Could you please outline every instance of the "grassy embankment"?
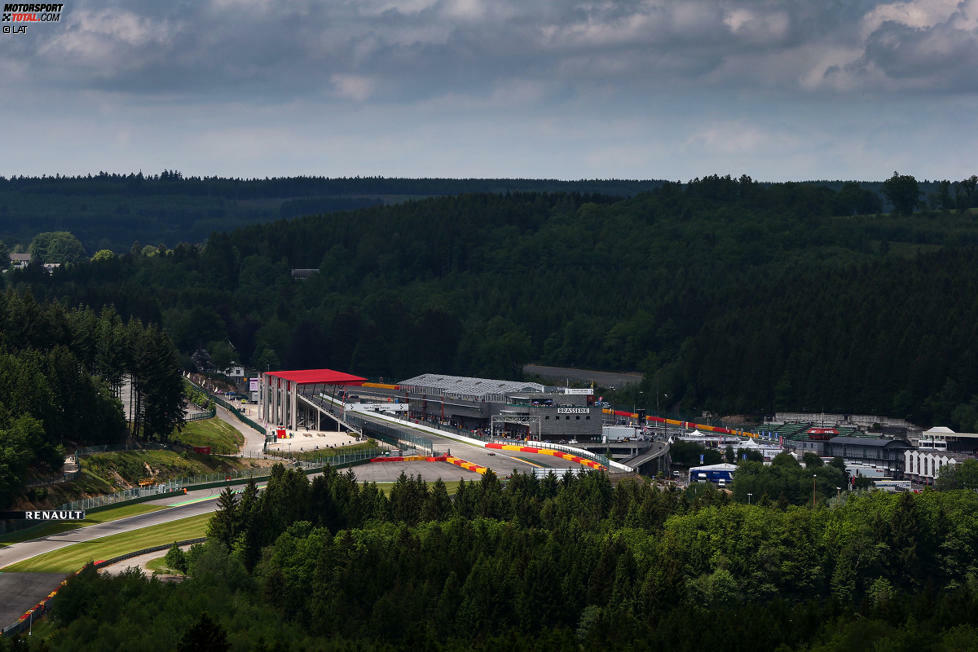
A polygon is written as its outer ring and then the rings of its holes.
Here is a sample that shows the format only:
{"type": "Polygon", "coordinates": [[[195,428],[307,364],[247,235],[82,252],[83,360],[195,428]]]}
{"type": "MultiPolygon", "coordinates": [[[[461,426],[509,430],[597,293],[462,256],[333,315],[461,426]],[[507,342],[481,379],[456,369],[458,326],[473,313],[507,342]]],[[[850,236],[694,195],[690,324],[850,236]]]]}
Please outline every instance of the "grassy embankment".
{"type": "Polygon", "coordinates": [[[171,434],[171,441],[190,446],[202,447],[210,446],[212,454],[229,455],[237,453],[244,441],[244,436],[233,426],[215,417],[210,419],[190,422],[184,425],[182,429],[171,434]]]}
{"type": "Polygon", "coordinates": [[[30,490],[25,496],[27,502],[38,508],[52,508],[85,497],[108,494],[139,485],[139,481],[150,480],[161,482],[175,478],[250,469],[269,464],[253,460],[197,454],[191,451],[179,452],[168,450],[137,450],[91,454],[81,459],[79,476],[73,481],[30,490]]]}
{"type": "Polygon", "coordinates": [[[103,523],[167,508],[165,506],[140,503],[121,506],[89,514],[88,513],[83,521],[63,522],[49,522],[38,527],[16,532],[0,537],[0,547],[6,547],[15,543],[58,534],[91,525],[103,523]]]}
{"type": "Polygon", "coordinates": [[[72,572],[80,568],[90,561],[104,560],[141,549],[204,536],[210,519],[213,515],[208,513],[174,521],[75,544],[61,549],[39,555],[30,559],[3,568],[2,572],[72,572]]]}

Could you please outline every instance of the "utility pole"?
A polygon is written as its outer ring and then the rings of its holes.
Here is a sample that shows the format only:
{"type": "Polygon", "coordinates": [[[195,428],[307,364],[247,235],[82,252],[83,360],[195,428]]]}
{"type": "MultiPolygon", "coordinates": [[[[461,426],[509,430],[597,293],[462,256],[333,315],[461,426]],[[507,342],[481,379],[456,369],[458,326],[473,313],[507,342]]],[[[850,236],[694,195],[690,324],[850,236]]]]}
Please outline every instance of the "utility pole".
{"type": "Polygon", "coordinates": [[[817,474],[813,474],[813,483],[812,504],[812,508],[815,509],[816,497],[816,482],[817,474]]]}

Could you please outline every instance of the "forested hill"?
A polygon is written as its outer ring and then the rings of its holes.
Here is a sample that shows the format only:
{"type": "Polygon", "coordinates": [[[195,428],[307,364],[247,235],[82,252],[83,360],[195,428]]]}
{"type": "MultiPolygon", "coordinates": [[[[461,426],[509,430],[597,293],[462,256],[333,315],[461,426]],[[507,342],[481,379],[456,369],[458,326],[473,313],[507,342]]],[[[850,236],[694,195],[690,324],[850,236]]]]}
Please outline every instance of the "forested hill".
{"type": "Polygon", "coordinates": [[[661,182],[624,180],[468,179],[408,179],[373,177],[335,178],[311,177],[289,177],[265,179],[242,179],[211,177],[186,177],[172,170],[156,175],[100,173],[94,176],[0,178],[0,239],[10,246],[20,243],[26,246],[39,231],[71,231],[91,254],[100,249],[127,252],[135,243],[174,246],[180,242],[203,242],[211,232],[229,230],[242,225],[320,213],[402,202],[409,199],[477,192],[500,193],[519,191],[556,192],[595,192],[615,196],[629,196],[655,188],[661,182]]]}
{"type": "Polygon", "coordinates": [[[665,184],[650,192],[623,199],[600,195],[523,193],[464,195],[251,226],[211,237],[203,249],[186,245],[156,256],[130,255],[72,266],[49,277],[37,269],[10,276],[15,284],[31,284],[34,294],[76,305],[113,303],[122,314],[161,322],[185,355],[204,346],[219,365],[235,358],[262,368],[334,367],[373,377],[402,378],[423,370],[514,377],[526,361],[646,372],[643,398],[654,409],[657,390],[663,411],[706,409],[721,413],[798,409],[887,414],[967,429],[978,427],[978,220],[968,209],[908,214],[855,214],[876,196],[852,183],[837,190],[813,185],[759,185],[748,180],[713,177],[685,185],[665,184]],[[320,268],[310,280],[293,281],[289,268],[320,268]]]}

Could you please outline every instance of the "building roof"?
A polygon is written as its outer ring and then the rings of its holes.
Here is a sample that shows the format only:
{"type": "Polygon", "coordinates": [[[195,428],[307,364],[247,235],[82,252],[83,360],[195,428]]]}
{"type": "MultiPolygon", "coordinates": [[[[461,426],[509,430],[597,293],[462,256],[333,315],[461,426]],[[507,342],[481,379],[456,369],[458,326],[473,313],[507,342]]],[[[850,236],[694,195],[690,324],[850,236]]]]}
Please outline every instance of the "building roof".
{"type": "Polygon", "coordinates": [[[422,374],[400,382],[398,385],[411,387],[430,388],[450,393],[475,396],[484,396],[488,394],[503,394],[511,392],[543,392],[545,387],[538,383],[519,381],[513,381],[434,374],[422,374]]]}
{"type": "Polygon", "coordinates": [[[366,378],[361,377],[329,369],[313,369],[311,370],[275,371],[266,372],[267,375],[294,382],[297,384],[327,384],[350,385],[359,385],[366,381],[366,378]]]}
{"type": "Polygon", "coordinates": [[[949,428],[942,426],[937,426],[929,429],[921,433],[927,435],[942,434],[957,434],[949,428]]]}
{"type": "Polygon", "coordinates": [[[726,463],[717,464],[694,467],[689,469],[690,472],[697,471],[736,471],[738,465],[726,463]]]}
{"type": "Polygon", "coordinates": [[[11,261],[17,261],[30,262],[31,258],[31,253],[10,253],[9,256],[11,261]]]}
{"type": "Polygon", "coordinates": [[[856,445],[874,447],[883,447],[895,443],[908,447],[912,447],[908,442],[896,439],[857,437],[850,437],[840,436],[832,438],[827,442],[830,444],[856,445]]]}

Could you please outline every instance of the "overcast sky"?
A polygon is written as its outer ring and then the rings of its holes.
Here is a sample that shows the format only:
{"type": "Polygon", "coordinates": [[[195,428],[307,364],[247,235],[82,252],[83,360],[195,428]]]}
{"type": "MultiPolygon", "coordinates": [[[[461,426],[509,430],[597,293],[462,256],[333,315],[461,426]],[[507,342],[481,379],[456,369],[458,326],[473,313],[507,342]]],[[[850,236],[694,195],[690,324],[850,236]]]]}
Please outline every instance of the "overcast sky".
{"type": "Polygon", "coordinates": [[[883,179],[895,170],[925,178],[962,178],[978,172],[978,0],[873,1],[869,0],[592,1],[548,0],[199,0],[102,2],[66,0],[61,23],[31,25],[27,35],[0,34],[0,175],[178,169],[187,174],[247,176],[330,175],[687,179],[713,173],[747,174],[765,180],[830,178],[883,179]]]}

